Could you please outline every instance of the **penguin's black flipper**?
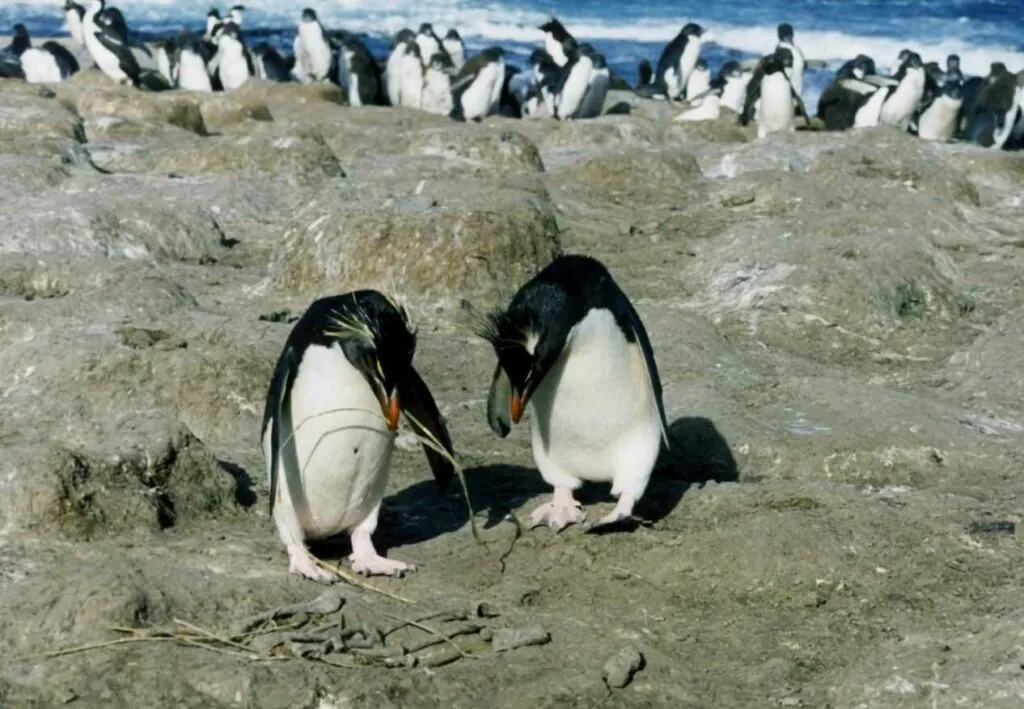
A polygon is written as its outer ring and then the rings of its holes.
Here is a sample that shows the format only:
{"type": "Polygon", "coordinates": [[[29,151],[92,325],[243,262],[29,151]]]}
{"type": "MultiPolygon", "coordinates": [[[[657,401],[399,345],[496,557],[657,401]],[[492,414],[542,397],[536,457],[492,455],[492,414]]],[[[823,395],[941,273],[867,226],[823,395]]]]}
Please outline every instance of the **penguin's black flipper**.
{"type": "Polygon", "coordinates": [[[510,380],[499,362],[496,366],[488,396],[487,407],[487,414],[488,422],[493,431],[501,438],[505,438],[511,430],[510,403],[512,391],[510,380]]]}
{"type": "Polygon", "coordinates": [[[289,345],[284,350],[273,375],[264,416],[263,428],[265,432],[268,420],[272,421],[270,433],[271,449],[269,503],[269,515],[273,515],[278,483],[278,469],[284,447],[295,448],[289,438],[292,427],[290,423],[291,418],[290,401],[291,393],[298,367],[298,363],[295,349],[289,345]],[[289,425],[285,426],[282,419],[287,415],[289,425]]]}
{"type": "Polygon", "coordinates": [[[642,355],[648,385],[657,405],[662,435],[666,448],[669,448],[668,425],[663,402],[663,389],[653,353],[653,349],[643,324],[636,310],[621,290],[614,307],[627,321],[642,355]]]}
{"type": "Polygon", "coordinates": [[[109,32],[103,31],[93,33],[97,40],[108,50],[115,55],[118,59],[121,70],[131,79],[133,83],[137,83],[141,72],[141,68],[137,60],[126,43],[119,37],[109,32]]]}
{"type": "MultiPolygon", "coordinates": [[[[420,437],[440,444],[453,458],[454,454],[451,438],[429,389],[415,369],[410,366],[409,370],[398,386],[399,396],[402,408],[409,423],[420,437]]],[[[444,490],[454,477],[454,466],[448,458],[424,442],[423,448],[436,481],[440,489],[444,490]]]]}
{"type": "Polygon", "coordinates": [[[743,109],[738,119],[740,126],[747,126],[754,117],[754,108],[761,95],[761,85],[764,75],[764,63],[770,57],[763,57],[758,62],[753,71],[747,86],[745,100],[743,109]]]}

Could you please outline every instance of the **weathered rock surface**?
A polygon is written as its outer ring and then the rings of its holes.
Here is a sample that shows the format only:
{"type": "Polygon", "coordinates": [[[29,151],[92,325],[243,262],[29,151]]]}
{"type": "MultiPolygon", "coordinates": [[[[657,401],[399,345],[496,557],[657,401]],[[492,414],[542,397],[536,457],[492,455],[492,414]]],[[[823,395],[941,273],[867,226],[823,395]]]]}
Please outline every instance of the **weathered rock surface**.
{"type": "MultiPolygon", "coordinates": [[[[1024,157],[963,146],[926,144],[887,128],[832,135],[804,130],[756,140],[727,116],[706,126],[674,123],[677,106],[618,95],[630,108],[586,122],[492,119],[470,126],[409,109],[348,108],[336,87],[251,84],[229,96],[120,91],[96,71],[85,71],[54,90],[0,80],[0,469],[0,706],[385,707],[708,707],[1018,708],[1021,704],[1021,462],[1024,458],[1024,280],[1021,269],[1024,157]],[[182,629],[179,620],[219,634],[253,615],[316,597],[323,589],[293,575],[269,517],[259,429],[271,370],[294,321],[315,296],[360,287],[379,287],[403,299],[419,329],[415,362],[448,423],[487,545],[474,542],[458,490],[438,495],[423,455],[403,429],[374,542],[389,555],[418,564],[416,573],[372,584],[416,601],[403,615],[486,604],[503,638],[540,627],[545,643],[505,649],[465,644],[478,658],[414,670],[361,665],[356,672],[300,659],[271,662],[157,638],[43,659],[39,654],[123,637],[110,627],[182,629]],[[528,276],[562,250],[599,257],[637,307],[652,341],[663,385],[670,439],[636,513],[645,524],[613,535],[525,530],[502,562],[515,533],[508,512],[522,520],[551,493],[535,470],[526,421],[502,440],[489,431],[484,408],[495,355],[470,329],[473,310],[505,302],[528,276]],[[621,648],[632,648],[615,669],[612,700],[601,668],[621,648]]],[[[605,485],[579,491],[590,520],[611,509],[605,485]]],[[[342,586],[350,604],[376,613],[378,596],[342,586]]],[[[345,542],[313,550],[340,562],[345,542]]]]}

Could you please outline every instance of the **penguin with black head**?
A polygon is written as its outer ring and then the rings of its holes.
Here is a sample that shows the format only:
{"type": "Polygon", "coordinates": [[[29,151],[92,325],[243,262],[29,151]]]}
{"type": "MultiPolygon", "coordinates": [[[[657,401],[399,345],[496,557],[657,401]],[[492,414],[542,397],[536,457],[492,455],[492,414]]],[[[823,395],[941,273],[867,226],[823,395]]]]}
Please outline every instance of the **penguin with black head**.
{"type": "Polygon", "coordinates": [[[702,44],[708,34],[699,24],[690,22],[686,24],[671,42],[666,45],[658,61],[655,76],[655,83],[665,94],[669,100],[676,100],[681,97],[691,74],[696,67],[701,52],[702,44]]]}
{"type": "Polygon", "coordinates": [[[746,89],[746,97],[742,113],[739,118],[740,125],[746,126],[753,118],[757,105],[757,137],[762,138],[772,133],[796,130],[794,119],[797,113],[808,119],[802,100],[796,92],[790,81],[787,70],[792,68],[793,58],[791,51],[785,47],[779,45],[772,54],[761,58],[755,68],[746,89]]]}
{"type": "Polygon", "coordinates": [[[631,519],[635,505],[645,492],[659,452],[661,439],[668,443],[661,384],[650,341],[637,311],[603,264],[585,255],[564,255],[557,258],[518,290],[507,308],[488,314],[478,333],[492,345],[498,359],[489,391],[487,413],[491,429],[503,439],[529,409],[533,456],[542,478],[554,488],[552,499],[533,510],[530,526],[547,525],[556,532],[570,524],[584,522],[585,513],[572,493],[585,481],[610,482],[617,502],[612,512],[586,527],[590,531],[631,519]]]}
{"type": "Polygon", "coordinates": [[[557,66],[564,67],[570,58],[565,51],[567,42],[570,48],[575,46],[576,42],[573,36],[557,18],[553,17],[537,28],[544,34],[545,49],[557,66]]]}
{"type": "MultiPolygon", "coordinates": [[[[306,547],[306,541],[347,533],[352,543],[352,571],[368,575],[398,575],[415,569],[411,564],[379,555],[372,541],[387,481],[400,416],[403,412],[416,433],[453,455],[451,439],[429,389],[413,366],[417,338],[404,308],[377,290],[361,290],[315,300],[294,326],[287,339],[272,376],[263,419],[262,442],[270,489],[270,512],[288,554],[291,572],[326,583],[334,577],[319,566],[306,547]]],[[[427,459],[439,487],[446,488],[454,474],[454,467],[446,456],[424,443],[427,459]]]]}

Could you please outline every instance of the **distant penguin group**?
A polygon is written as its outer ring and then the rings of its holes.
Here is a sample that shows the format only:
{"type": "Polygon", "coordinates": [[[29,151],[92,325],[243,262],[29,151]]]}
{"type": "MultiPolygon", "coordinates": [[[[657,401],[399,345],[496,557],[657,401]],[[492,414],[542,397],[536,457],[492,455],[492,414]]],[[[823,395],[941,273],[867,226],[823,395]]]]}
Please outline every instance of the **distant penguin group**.
{"type": "Polygon", "coordinates": [[[31,39],[25,25],[19,23],[14,26],[11,43],[0,52],[0,78],[8,78],[23,79],[30,84],[49,83],[56,83],[67,79],[80,69],[77,58],[62,45],[50,39],[38,47],[33,47],[31,39]]]}
{"type": "MultiPolygon", "coordinates": [[[[307,543],[344,533],[351,542],[351,570],[366,575],[399,576],[416,569],[415,564],[381,555],[371,539],[378,527],[399,423],[403,415],[420,440],[436,482],[443,491],[454,477],[454,442],[430,389],[415,369],[416,333],[403,306],[377,290],[361,290],[315,300],[292,328],[279,355],[267,392],[262,429],[271,514],[292,573],[327,584],[335,579],[334,572],[312,555],[307,543]]],[[[486,419],[495,434],[504,439],[529,411],[533,457],[541,476],[552,488],[552,497],[532,510],[529,527],[546,526],[557,532],[572,524],[583,524],[586,531],[610,529],[634,518],[635,508],[647,489],[662,444],[669,445],[662,389],[652,343],[636,309],[601,262],[583,255],[559,255],[519,289],[507,306],[481,317],[478,334],[492,346],[497,359],[487,398],[486,419]],[[589,523],[573,492],[586,481],[609,483],[617,502],[608,514],[589,523]]]]}

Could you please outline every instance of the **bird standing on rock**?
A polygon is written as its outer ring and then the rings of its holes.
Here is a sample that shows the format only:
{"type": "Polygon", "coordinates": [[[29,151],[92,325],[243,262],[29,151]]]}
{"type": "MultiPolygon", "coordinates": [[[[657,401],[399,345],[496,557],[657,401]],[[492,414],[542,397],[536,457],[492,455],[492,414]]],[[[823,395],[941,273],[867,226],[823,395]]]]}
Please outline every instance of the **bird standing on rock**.
{"type": "MultiPolygon", "coordinates": [[[[352,571],[369,575],[399,575],[415,566],[379,555],[372,542],[386,485],[400,413],[404,413],[415,431],[453,456],[451,440],[430,391],[412,365],[417,341],[404,308],[375,290],[362,290],[316,300],[294,325],[276,365],[267,395],[262,436],[270,493],[270,511],[289,556],[292,572],[324,583],[334,577],[319,566],[304,544],[308,539],[321,539],[347,532],[352,540],[352,571]]],[[[429,464],[439,485],[446,488],[455,473],[450,459],[424,443],[429,464]]]]}
{"type": "Polygon", "coordinates": [[[631,518],[635,504],[643,496],[655,464],[662,438],[668,444],[662,389],[650,341],[638,313],[602,263],[584,255],[564,255],[557,258],[517,291],[507,309],[491,313],[478,331],[493,347],[498,358],[488,397],[488,421],[493,431],[503,439],[529,408],[533,457],[543,479],[554,487],[552,500],[537,507],[531,515],[531,527],[546,524],[556,531],[585,519],[585,513],[572,494],[585,481],[612,482],[612,495],[619,499],[613,511],[587,528],[597,529],[631,518]]]}

